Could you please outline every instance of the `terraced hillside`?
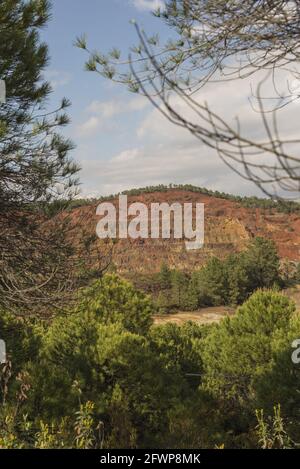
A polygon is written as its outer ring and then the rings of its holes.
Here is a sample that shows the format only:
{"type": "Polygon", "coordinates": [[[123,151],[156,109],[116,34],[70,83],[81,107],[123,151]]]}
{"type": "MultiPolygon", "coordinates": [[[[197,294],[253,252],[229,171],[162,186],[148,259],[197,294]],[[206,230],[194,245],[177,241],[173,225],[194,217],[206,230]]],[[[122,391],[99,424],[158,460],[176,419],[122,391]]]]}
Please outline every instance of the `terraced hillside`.
{"type": "MultiPolygon", "coordinates": [[[[129,273],[153,273],[159,270],[163,262],[178,269],[191,271],[205,263],[212,254],[222,258],[230,253],[242,251],[250,239],[256,236],[262,236],[274,240],[281,258],[296,262],[300,261],[300,212],[284,213],[271,206],[267,208],[255,207],[246,207],[240,201],[183,189],[169,189],[171,190],[147,192],[128,196],[128,203],[141,202],[149,206],[154,202],[166,202],[170,204],[177,202],[184,203],[189,202],[194,204],[201,202],[205,204],[205,243],[202,249],[191,251],[187,251],[183,240],[124,239],[106,242],[98,239],[95,232],[99,218],[96,214],[96,208],[99,202],[94,202],[73,209],[70,214],[72,226],[72,240],[83,252],[88,250],[94,253],[95,257],[101,256],[101,253],[111,250],[112,256],[112,263],[117,272],[124,274],[129,273]]],[[[118,198],[114,197],[109,200],[114,203],[118,211],[118,198]]]]}

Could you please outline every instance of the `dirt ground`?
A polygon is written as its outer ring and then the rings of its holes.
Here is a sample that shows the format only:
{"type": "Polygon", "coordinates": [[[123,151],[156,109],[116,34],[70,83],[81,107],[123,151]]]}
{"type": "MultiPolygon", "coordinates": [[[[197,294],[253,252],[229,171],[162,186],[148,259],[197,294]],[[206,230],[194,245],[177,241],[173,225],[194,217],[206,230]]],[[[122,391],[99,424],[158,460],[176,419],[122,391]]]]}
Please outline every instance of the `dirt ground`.
{"type": "MultiPolygon", "coordinates": [[[[230,307],[224,306],[218,307],[212,307],[202,308],[196,311],[190,312],[179,312],[171,314],[163,315],[156,315],[154,318],[154,324],[176,323],[176,324],[180,325],[188,321],[192,321],[201,324],[205,324],[216,323],[222,320],[224,317],[234,315],[235,309],[230,307]]],[[[297,309],[300,313],[300,285],[295,286],[284,290],[282,293],[286,295],[294,301],[297,309]]]]}
{"type": "Polygon", "coordinates": [[[225,317],[229,316],[234,314],[234,308],[219,306],[221,307],[210,307],[199,309],[198,311],[188,312],[179,312],[171,314],[163,315],[156,315],[154,318],[154,324],[175,323],[179,325],[185,323],[183,322],[192,321],[201,324],[207,324],[211,323],[218,322],[225,317]]]}

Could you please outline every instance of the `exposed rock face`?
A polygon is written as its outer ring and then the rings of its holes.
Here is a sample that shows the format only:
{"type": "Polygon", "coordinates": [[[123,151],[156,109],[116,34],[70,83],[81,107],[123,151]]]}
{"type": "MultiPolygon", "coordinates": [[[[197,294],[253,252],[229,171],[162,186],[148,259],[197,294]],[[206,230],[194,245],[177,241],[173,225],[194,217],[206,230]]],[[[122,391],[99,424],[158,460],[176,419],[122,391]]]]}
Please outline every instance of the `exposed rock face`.
{"type": "MultiPolygon", "coordinates": [[[[278,212],[274,209],[246,208],[234,201],[188,191],[172,189],[166,192],[156,192],[133,196],[128,196],[128,203],[141,202],[150,207],[150,203],[159,203],[166,202],[170,204],[177,202],[182,203],[205,203],[205,243],[202,249],[191,251],[186,250],[184,240],[140,239],[115,240],[115,242],[99,240],[96,236],[96,225],[100,218],[96,214],[97,203],[75,209],[71,212],[72,226],[72,238],[77,246],[94,251],[95,255],[107,250],[109,246],[113,246],[112,260],[118,272],[122,273],[131,272],[152,273],[160,270],[162,262],[166,262],[170,267],[187,270],[192,270],[202,265],[212,254],[222,258],[230,253],[242,251],[252,237],[260,236],[275,240],[280,257],[295,261],[300,261],[300,218],[299,213],[286,214],[278,212]]],[[[118,207],[118,198],[110,200],[118,207]]]]}

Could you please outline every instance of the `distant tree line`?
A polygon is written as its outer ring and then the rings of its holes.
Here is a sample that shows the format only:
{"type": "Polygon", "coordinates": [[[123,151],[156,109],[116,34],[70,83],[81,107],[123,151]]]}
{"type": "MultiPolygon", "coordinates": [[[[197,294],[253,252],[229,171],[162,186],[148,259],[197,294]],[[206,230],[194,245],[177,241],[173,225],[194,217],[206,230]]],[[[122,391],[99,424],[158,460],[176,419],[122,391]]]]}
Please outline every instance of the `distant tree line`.
{"type": "MultiPolygon", "coordinates": [[[[243,303],[257,288],[280,288],[284,286],[284,281],[280,273],[280,263],[274,242],[257,236],[249,245],[245,251],[230,255],[223,260],[212,256],[205,265],[192,273],[188,273],[174,269],[170,269],[166,264],[162,264],[159,274],[152,275],[136,281],[136,285],[147,290],[152,293],[159,312],[164,313],[181,310],[186,311],[192,311],[202,307],[228,305],[237,305],[243,303]]],[[[295,280],[298,275],[298,268],[294,274],[295,280]]]]}
{"type": "Polygon", "coordinates": [[[236,202],[246,208],[259,208],[267,210],[274,210],[285,213],[298,213],[300,210],[300,205],[298,202],[285,200],[273,200],[269,198],[261,198],[254,196],[249,197],[245,196],[239,196],[217,191],[210,190],[206,188],[196,186],[188,184],[171,184],[167,185],[159,184],[160,185],[149,186],[127,190],[117,194],[113,194],[96,198],[78,198],[70,202],[67,208],[72,209],[98,202],[106,201],[118,197],[118,195],[122,194],[130,196],[137,196],[149,193],[158,192],[166,192],[176,190],[188,191],[236,202]]]}

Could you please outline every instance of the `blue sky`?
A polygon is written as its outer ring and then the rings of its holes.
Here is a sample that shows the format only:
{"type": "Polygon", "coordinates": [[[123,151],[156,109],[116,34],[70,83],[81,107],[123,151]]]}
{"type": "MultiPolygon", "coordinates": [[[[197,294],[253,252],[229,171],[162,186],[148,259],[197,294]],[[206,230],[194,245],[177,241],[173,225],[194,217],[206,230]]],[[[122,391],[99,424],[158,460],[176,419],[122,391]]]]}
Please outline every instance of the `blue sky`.
{"type": "MultiPolygon", "coordinates": [[[[149,10],[163,0],[53,0],[52,20],[42,34],[43,39],[49,44],[51,61],[45,76],[53,85],[54,91],[50,104],[53,108],[64,95],[72,101],[70,112],[72,123],[64,132],[73,139],[77,147],[73,155],[82,167],[81,178],[83,196],[92,196],[114,193],[128,188],[163,183],[189,183],[227,192],[246,194],[258,194],[257,189],[236,176],[211,152],[191,136],[166,122],[151,106],[146,99],[132,94],[120,85],[115,85],[96,75],[84,71],[85,53],[73,46],[76,36],[87,32],[89,46],[93,49],[99,49],[104,52],[117,45],[124,53],[136,43],[136,34],[130,20],[135,18],[149,34],[157,32],[164,38],[168,37],[169,33],[158,19],[154,18],[149,10]]],[[[224,89],[219,92],[218,100],[214,89],[213,97],[225,112],[228,104],[224,89]]],[[[236,94],[240,100],[244,98],[242,91],[236,94]]]]}

